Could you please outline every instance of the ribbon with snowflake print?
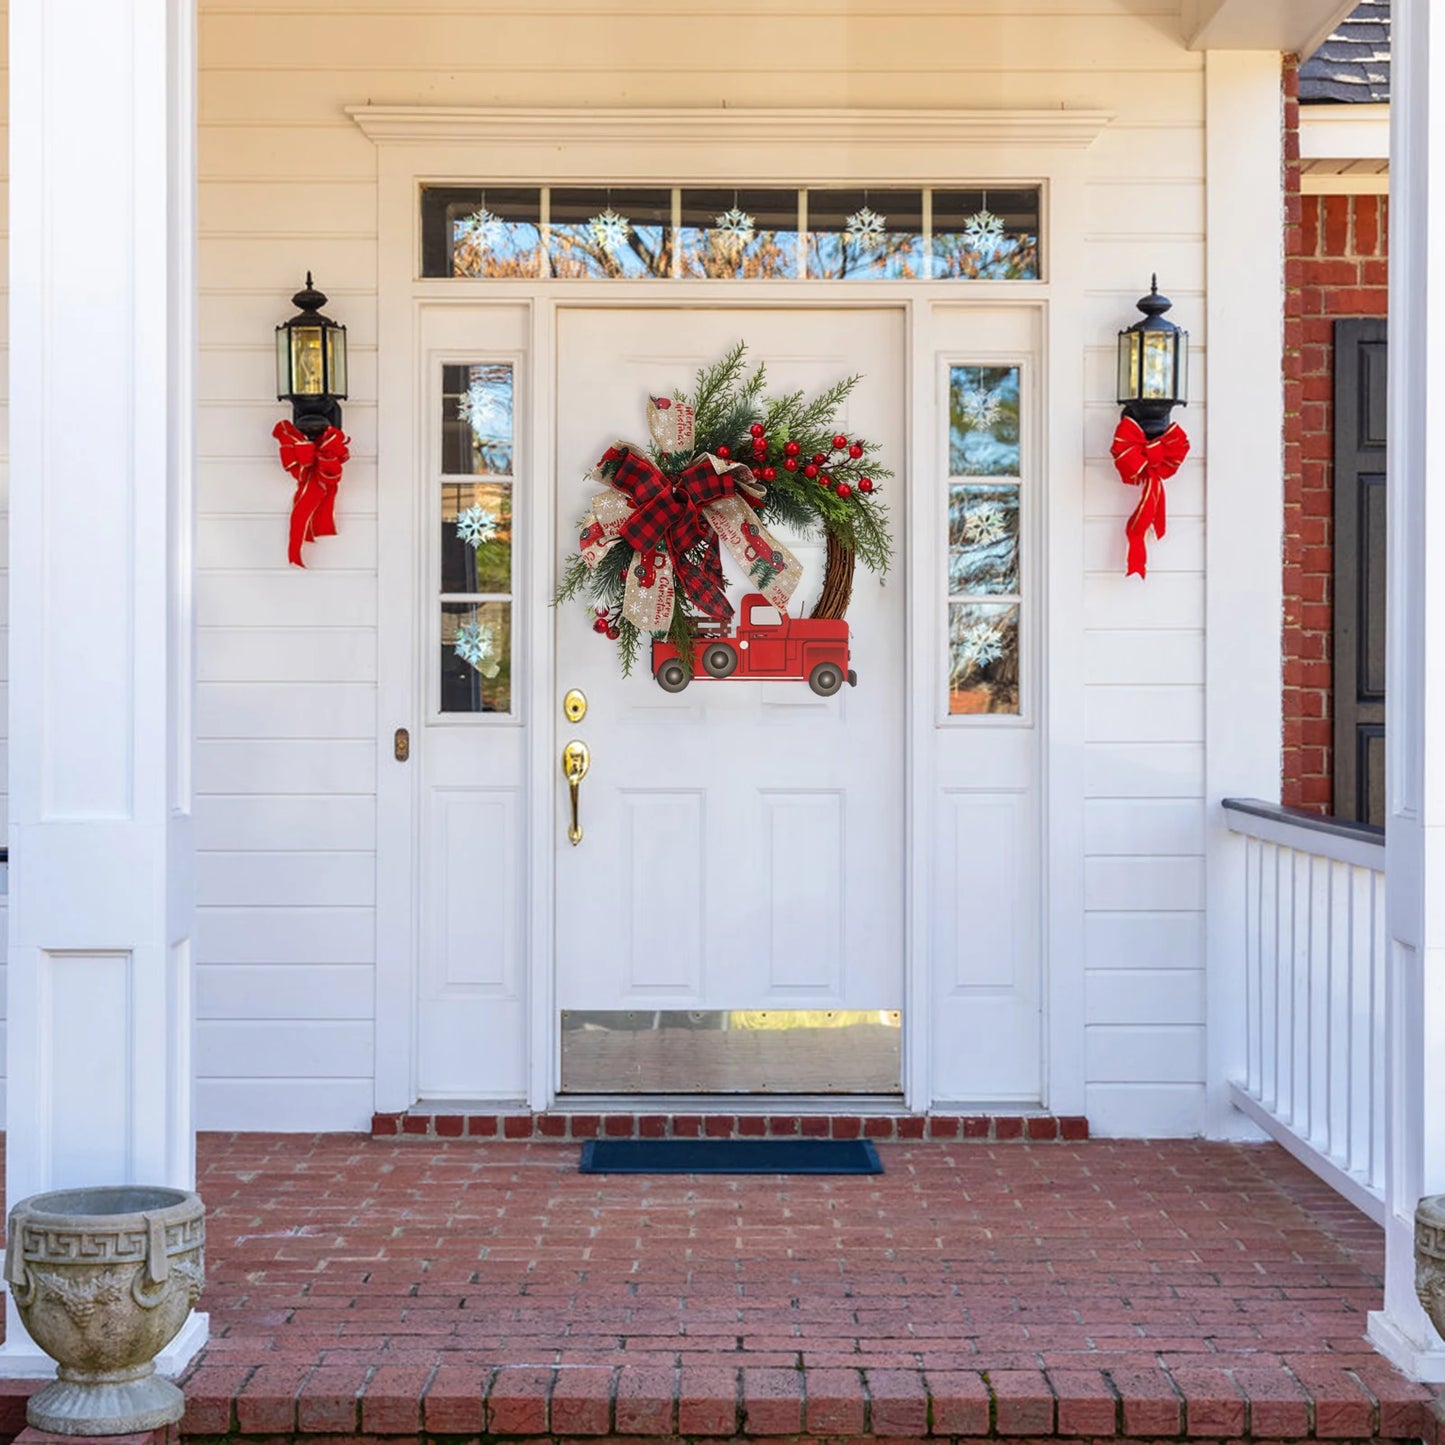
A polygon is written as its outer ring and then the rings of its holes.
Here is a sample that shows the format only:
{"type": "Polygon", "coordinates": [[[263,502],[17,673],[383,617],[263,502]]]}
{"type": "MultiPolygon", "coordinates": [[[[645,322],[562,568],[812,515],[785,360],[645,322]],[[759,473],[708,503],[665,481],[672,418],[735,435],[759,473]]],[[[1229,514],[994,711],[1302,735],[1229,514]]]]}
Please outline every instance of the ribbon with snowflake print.
{"type": "Polygon", "coordinates": [[[722,622],[733,615],[721,566],[720,544],[726,546],[753,583],[772,605],[784,610],[803,573],[800,562],[766,530],[749,503],[763,492],[746,465],[705,454],[672,475],[666,474],[641,451],[620,440],[606,451],[592,475],[612,488],[595,496],[581,529],[580,552],[588,567],[595,570],[604,555],[619,542],[634,550],[625,585],[623,614],[643,632],[665,632],[671,623],[678,588],[703,615],[722,622]]]}
{"type": "Polygon", "coordinates": [[[321,536],[336,535],[335,500],[344,464],[349,458],[349,439],[337,428],[328,426],[315,441],[309,438],[290,422],[280,421],[273,430],[273,437],[278,441],[282,467],[296,480],[289,531],[288,560],[293,565],[305,567],[301,552],[302,544],[321,536]]]}
{"type": "Polygon", "coordinates": [[[1128,555],[1126,575],[1145,576],[1147,563],[1146,535],[1151,526],[1157,539],[1163,539],[1166,529],[1166,500],[1163,482],[1177,472],[1190,449],[1189,439],[1178,423],[1172,423],[1156,438],[1150,439],[1136,420],[1125,414],[1116,429],[1110,453],[1124,483],[1143,487],[1141,499],[1127,523],[1128,555]]]}

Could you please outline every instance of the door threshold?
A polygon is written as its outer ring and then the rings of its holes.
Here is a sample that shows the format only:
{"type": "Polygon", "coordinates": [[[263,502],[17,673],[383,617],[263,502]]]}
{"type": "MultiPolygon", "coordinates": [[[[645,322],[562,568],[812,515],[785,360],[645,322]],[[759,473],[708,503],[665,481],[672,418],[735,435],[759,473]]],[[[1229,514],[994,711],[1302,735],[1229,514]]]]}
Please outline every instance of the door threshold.
{"type": "Polygon", "coordinates": [[[909,1116],[901,1094],[666,1094],[596,1094],[570,1093],[558,1095],[552,1107],[557,1113],[710,1114],[727,1113],[742,1117],[780,1115],[814,1116],[818,1115],[909,1116]]]}

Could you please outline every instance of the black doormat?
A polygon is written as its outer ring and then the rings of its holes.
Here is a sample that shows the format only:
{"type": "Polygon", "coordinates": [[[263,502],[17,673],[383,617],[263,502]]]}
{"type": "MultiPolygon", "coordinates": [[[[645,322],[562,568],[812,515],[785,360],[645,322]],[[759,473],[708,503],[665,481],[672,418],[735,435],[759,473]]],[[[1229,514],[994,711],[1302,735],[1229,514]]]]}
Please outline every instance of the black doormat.
{"type": "Polygon", "coordinates": [[[603,1174],[799,1174],[822,1175],[880,1174],[884,1170],[871,1140],[770,1139],[642,1139],[634,1140],[592,1140],[584,1143],[579,1172],[603,1174]]]}

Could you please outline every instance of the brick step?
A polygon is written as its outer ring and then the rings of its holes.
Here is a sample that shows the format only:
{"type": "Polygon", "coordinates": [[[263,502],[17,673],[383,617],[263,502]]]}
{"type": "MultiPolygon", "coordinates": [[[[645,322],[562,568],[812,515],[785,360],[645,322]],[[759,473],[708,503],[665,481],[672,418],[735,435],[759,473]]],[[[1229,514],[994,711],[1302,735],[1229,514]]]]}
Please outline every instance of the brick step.
{"type": "Polygon", "coordinates": [[[1303,1364],[1299,1371],[1262,1366],[1241,1355],[1221,1358],[1220,1366],[1184,1368],[946,1371],[852,1368],[732,1368],[713,1362],[675,1369],[652,1366],[499,1367],[378,1365],[374,1367],[200,1364],[185,1383],[188,1405],[180,1434],[189,1439],[333,1440],[402,1442],[480,1436],[552,1440],[627,1438],[938,1440],[1019,1439],[1333,1441],[1415,1440],[1442,1445],[1433,1392],[1404,1380],[1375,1356],[1358,1355],[1356,1368],[1303,1364]]]}
{"type": "Polygon", "coordinates": [[[470,1138],[526,1140],[581,1140],[597,1138],[769,1138],[804,1137],[900,1141],[968,1139],[983,1142],[1082,1142],[1090,1136],[1085,1117],[1032,1113],[956,1115],[952,1114],[812,1113],[801,1114],[620,1112],[460,1113],[418,1108],[406,1112],[373,1114],[371,1132],[375,1138],[470,1138]]]}

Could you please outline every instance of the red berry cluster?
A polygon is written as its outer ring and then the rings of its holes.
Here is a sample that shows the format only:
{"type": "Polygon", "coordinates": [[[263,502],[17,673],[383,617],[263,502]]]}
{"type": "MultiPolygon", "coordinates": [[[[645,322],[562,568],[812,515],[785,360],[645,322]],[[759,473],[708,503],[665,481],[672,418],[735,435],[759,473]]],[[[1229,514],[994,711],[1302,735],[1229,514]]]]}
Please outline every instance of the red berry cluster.
{"type": "MultiPolygon", "coordinates": [[[[797,441],[789,440],[782,447],[782,467],[789,472],[801,472],[808,479],[817,479],[820,486],[833,491],[841,498],[846,499],[853,495],[854,486],[846,481],[836,481],[822,469],[830,464],[830,455],[820,451],[812,455],[811,460],[804,460],[801,446],[797,441]]],[[[762,424],[755,422],[748,428],[752,439],[753,469],[761,481],[770,482],[776,480],[777,469],[767,463],[771,445],[762,424]]],[[[832,438],[832,456],[843,454],[855,462],[863,457],[865,449],[859,440],[850,442],[846,435],[839,433],[832,438]]],[[[857,489],[861,494],[875,491],[875,482],[865,475],[857,481],[857,489]]],[[[731,457],[730,447],[718,446],[716,455],[725,460],[731,457]]]]}
{"type": "Polygon", "coordinates": [[[612,619],[608,607],[598,607],[593,625],[594,631],[600,635],[604,635],[615,642],[620,636],[620,630],[616,622],[612,619]]]}

